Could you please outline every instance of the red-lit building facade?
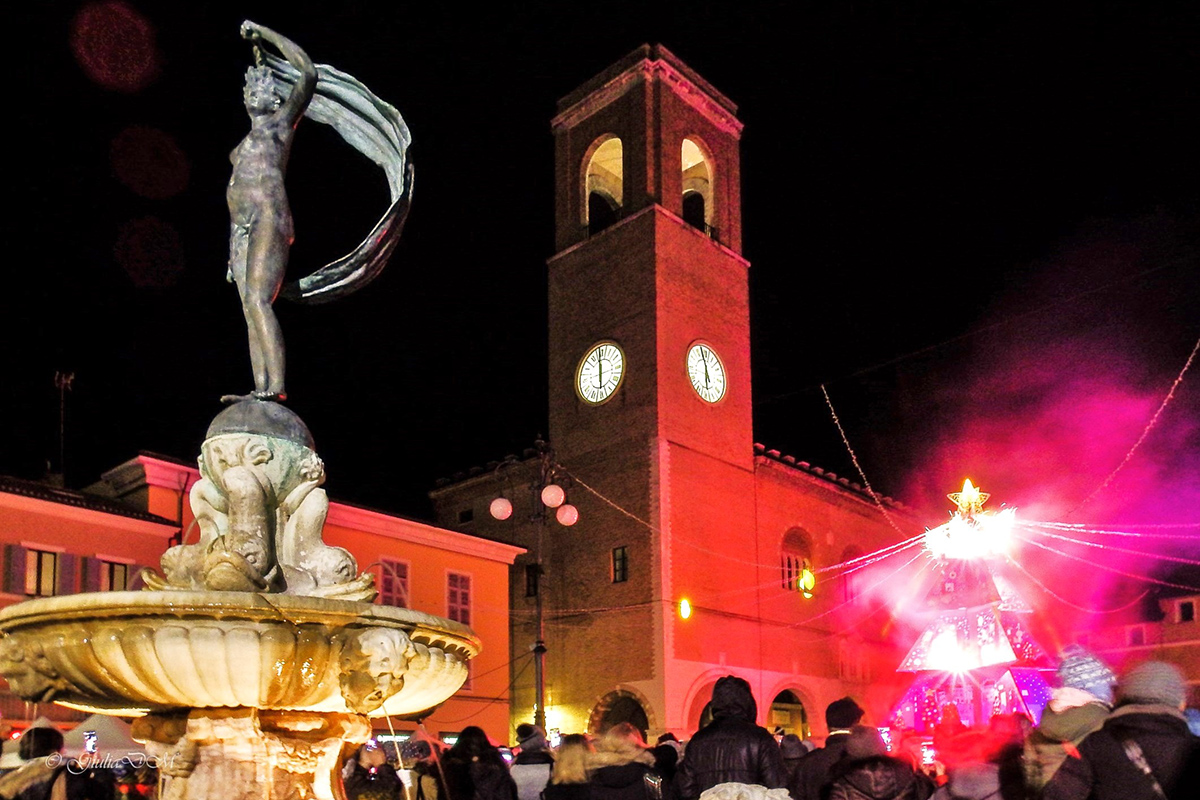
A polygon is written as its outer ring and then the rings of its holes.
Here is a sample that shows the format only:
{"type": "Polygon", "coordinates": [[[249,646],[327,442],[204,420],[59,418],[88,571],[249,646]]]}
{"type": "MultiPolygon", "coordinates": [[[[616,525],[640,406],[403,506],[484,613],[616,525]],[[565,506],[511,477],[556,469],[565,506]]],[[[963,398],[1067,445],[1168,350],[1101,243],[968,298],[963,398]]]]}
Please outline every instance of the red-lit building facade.
{"type": "Polygon", "coordinates": [[[700,725],[715,680],[729,673],[748,678],[758,699],[760,724],[824,736],[823,708],[833,700],[851,693],[881,721],[902,688],[893,671],[902,656],[872,625],[860,577],[818,580],[809,599],[796,584],[798,576],[899,541],[923,529],[904,508],[888,499],[878,504],[856,484],[753,443],[748,275],[740,213],[739,141],[742,130],[735,105],[663,47],[642,47],[562,100],[553,123],[556,179],[555,253],[549,260],[549,434],[553,467],[580,515],[574,527],[563,527],[534,499],[544,477],[538,455],[455,479],[431,493],[440,524],[512,542],[529,551],[515,561],[512,584],[513,724],[532,718],[535,694],[531,647],[537,640],[540,615],[544,641],[547,726],[566,732],[603,729],[627,719],[650,732],[688,735],[700,725]],[[489,503],[502,494],[515,509],[503,522],[488,515],[489,503]],[[681,618],[680,601],[687,599],[692,615],[681,618]]]}
{"type": "MultiPolygon", "coordinates": [[[[65,490],[38,483],[0,478],[0,538],[5,559],[0,607],[38,596],[140,588],[139,571],[144,566],[157,566],[162,553],[183,536],[192,542],[197,535],[186,493],[200,477],[195,467],[145,453],[111,470],[85,492],[65,490]]],[[[468,683],[423,721],[429,734],[449,738],[468,725],[478,725],[499,737],[508,726],[508,680],[504,668],[509,656],[508,569],[522,548],[362,508],[331,501],[324,532],[325,541],[353,552],[361,570],[374,572],[380,593],[376,601],[420,610],[464,622],[481,635],[484,650],[471,662],[468,683]]],[[[2,722],[20,729],[40,715],[67,725],[87,715],[52,705],[26,703],[5,690],[0,695],[2,722]]],[[[392,720],[399,736],[416,728],[414,720],[392,720]]],[[[380,733],[390,730],[383,719],[375,725],[380,733]]]]}

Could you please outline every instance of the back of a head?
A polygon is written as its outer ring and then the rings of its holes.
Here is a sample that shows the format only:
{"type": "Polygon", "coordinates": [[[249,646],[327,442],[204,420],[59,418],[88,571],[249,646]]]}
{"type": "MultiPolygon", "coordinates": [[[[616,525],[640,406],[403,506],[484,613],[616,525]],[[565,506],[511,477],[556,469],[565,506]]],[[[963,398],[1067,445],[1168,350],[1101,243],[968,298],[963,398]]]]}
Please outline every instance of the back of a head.
{"type": "Polygon", "coordinates": [[[543,730],[535,724],[527,723],[523,723],[518,725],[515,732],[519,747],[524,752],[531,752],[546,749],[548,745],[543,730]]]}
{"type": "Polygon", "coordinates": [[[832,702],[826,709],[825,715],[827,727],[831,730],[844,730],[856,725],[860,722],[865,712],[853,699],[848,696],[832,702]]]}
{"type": "Polygon", "coordinates": [[[799,736],[793,733],[788,733],[783,736],[780,742],[781,755],[785,758],[798,758],[804,755],[808,752],[799,736]]]}
{"type": "Polygon", "coordinates": [[[1159,661],[1147,661],[1133,668],[1121,678],[1118,687],[1119,700],[1121,704],[1156,704],[1182,709],[1186,701],[1187,685],[1180,670],[1172,664],[1159,661]]]}
{"type": "Polygon", "coordinates": [[[460,733],[455,745],[451,748],[450,754],[463,757],[467,760],[487,755],[494,752],[497,758],[500,758],[499,754],[484,731],[477,726],[469,726],[460,733]]]}
{"type": "Polygon", "coordinates": [[[62,749],[64,742],[63,736],[57,729],[46,727],[31,727],[19,738],[18,753],[21,759],[26,760],[41,758],[58,752],[62,749]]]}
{"type": "Polygon", "coordinates": [[[641,733],[635,726],[628,722],[621,722],[608,729],[602,736],[599,749],[614,752],[622,752],[635,747],[645,749],[647,745],[641,733]]]}
{"type": "Polygon", "coordinates": [[[1099,659],[1078,645],[1070,645],[1062,651],[1062,659],[1057,671],[1057,676],[1062,686],[1084,691],[1106,704],[1112,705],[1113,700],[1113,686],[1116,681],[1116,677],[1112,670],[1099,659]]]}
{"type": "Polygon", "coordinates": [[[846,757],[853,759],[862,759],[887,755],[887,749],[878,730],[870,726],[854,725],[851,729],[846,745],[846,757]]]}
{"type": "Polygon", "coordinates": [[[586,735],[580,734],[569,734],[562,737],[560,744],[555,754],[555,761],[550,782],[554,784],[582,784],[587,782],[588,778],[587,767],[588,755],[593,749],[590,741],[586,735]]]}
{"type": "Polygon", "coordinates": [[[711,704],[713,719],[730,718],[740,719],[750,722],[755,722],[757,718],[757,706],[752,693],[750,684],[744,679],[730,674],[719,679],[714,686],[711,704]]]}

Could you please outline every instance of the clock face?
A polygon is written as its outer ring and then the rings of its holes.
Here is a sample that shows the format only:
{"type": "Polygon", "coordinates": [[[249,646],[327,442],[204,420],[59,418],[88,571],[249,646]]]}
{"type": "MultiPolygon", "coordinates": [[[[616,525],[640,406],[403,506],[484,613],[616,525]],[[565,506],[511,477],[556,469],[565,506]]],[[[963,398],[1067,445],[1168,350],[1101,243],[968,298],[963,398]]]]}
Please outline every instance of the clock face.
{"type": "Polygon", "coordinates": [[[624,374],[624,355],[619,346],[612,342],[601,342],[592,347],[580,362],[576,377],[576,389],[581,399],[592,405],[602,404],[611,398],[620,385],[624,374]]]}
{"type": "Polygon", "coordinates": [[[711,347],[701,342],[691,346],[688,352],[686,362],[688,375],[693,387],[701,399],[709,403],[716,403],[724,396],[726,389],[726,376],[724,367],[720,359],[711,347]]]}

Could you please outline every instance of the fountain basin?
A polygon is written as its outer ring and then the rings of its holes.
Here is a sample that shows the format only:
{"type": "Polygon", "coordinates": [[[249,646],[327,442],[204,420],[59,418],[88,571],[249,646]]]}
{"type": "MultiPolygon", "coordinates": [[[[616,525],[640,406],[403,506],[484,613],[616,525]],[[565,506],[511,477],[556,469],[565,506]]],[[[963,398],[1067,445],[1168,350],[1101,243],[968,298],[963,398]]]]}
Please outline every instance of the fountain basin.
{"type": "Polygon", "coordinates": [[[0,672],[20,697],[109,714],[134,715],[188,708],[244,708],[361,714],[372,716],[412,714],[436,706],[455,692],[467,678],[466,662],[480,651],[480,639],[465,625],[417,611],[383,605],[294,595],[203,591],[126,591],[71,595],[26,601],[0,610],[0,672]]]}

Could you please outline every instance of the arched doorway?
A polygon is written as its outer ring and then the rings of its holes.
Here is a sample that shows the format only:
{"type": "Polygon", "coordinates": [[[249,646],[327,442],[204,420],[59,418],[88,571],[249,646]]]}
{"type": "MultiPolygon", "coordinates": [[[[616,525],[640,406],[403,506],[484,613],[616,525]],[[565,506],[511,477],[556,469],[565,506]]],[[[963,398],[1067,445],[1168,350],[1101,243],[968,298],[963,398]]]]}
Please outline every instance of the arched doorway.
{"type": "Polygon", "coordinates": [[[808,738],[810,732],[807,714],[805,707],[797,694],[790,690],[785,689],[776,695],[771,704],[768,720],[770,729],[774,732],[780,728],[784,734],[793,733],[802,738],[808,738]]]}
{"type": "Polygon", "coordinates": [[[617,724],[624,722],[630,723],[642,733],[643,738],[647,738],[650,725],[648,715],[639,697],[626,690],[616,690],[605,695],[593,709],[588,726],[588,732],[594,735],[601,735],[617,724]]]}

